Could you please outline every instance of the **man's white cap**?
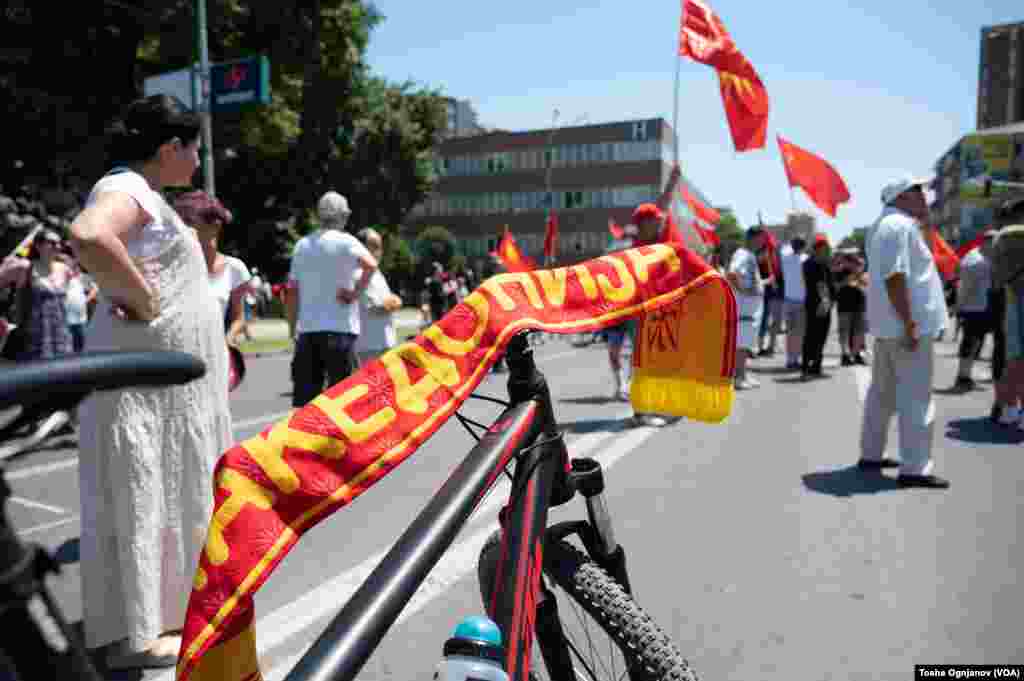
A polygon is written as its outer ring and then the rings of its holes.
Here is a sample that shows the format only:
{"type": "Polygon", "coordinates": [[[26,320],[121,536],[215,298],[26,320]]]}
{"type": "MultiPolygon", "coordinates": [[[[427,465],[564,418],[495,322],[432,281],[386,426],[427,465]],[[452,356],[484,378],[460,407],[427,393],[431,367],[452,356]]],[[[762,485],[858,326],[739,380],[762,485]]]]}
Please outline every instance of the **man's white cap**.
{"type": "Polygon", "coordinates": [[[886,185],[881,192],[881,200],[884,205],[889,205],[905,192],[915,187],[920,187],[925,191],[932,182],[931,178],[914,178],[907,176],[902,178],[886,185]]]}
{"type": "Polygon", "coordinates": [[[345,197],[334,191],[329,191],[322,196],[318,203],[318,214],[320,221],[324,222],[331,221],[337,221],[348,217],[351,213],[348,203],[345,197]]]}

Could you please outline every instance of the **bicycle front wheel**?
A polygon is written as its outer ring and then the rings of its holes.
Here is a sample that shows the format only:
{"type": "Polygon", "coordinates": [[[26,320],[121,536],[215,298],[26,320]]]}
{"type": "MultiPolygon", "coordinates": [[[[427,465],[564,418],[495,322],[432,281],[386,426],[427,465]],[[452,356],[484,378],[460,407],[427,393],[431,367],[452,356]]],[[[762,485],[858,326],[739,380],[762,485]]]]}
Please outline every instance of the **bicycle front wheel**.
{"type": "MultiPolygon", "coordinates": [[[[534,664],[530,677],[552,681],[622,681],[697,681],[697,677],[679,650],[669,637],[612,577],[581,551],[567,541],[546,541],[544,562],[545,590],[555,599],[565,643],[544,639],[552,634],[538,630],[536,649],[568,647],[574,672],[574,679],[554,678],[543,665],[544,656],[539,649],[533,656],[534,664]]],[[[479,581],[484,604],[488,602],[500,553],[501,535],[500,531],[491,537],[482,549],[478,566],[479,581]]]]}

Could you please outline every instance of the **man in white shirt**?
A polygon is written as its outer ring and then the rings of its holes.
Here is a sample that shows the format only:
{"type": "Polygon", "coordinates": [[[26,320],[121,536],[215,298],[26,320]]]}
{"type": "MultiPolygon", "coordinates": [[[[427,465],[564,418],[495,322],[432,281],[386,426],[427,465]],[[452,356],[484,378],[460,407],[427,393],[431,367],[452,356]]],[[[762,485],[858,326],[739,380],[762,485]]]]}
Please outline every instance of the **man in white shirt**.
{"type": "Polygon", "coordinates": [[[927,181],[905,178],[887,185],[881,194],[884,211],[868,234],[867,248],[870,281],[867,298],[867,312],[875,343],[871,383],[866,397],[861,438],[861,457],[857,464],[861,469],[878,471],[886,467],[900,465],[899,484],[906,487],[947,488],[950,482],[933,474],[932,450],[935,412],[932,393],[934,369],[934,340],[948,323],[944,291],[933,257],[921,231],[929,211],[923,188],[927,181]],[[899,415],[900,463],[884,457],[890,421],[895,413],[899,415]]]}
{"type": "Polygon", "coordinates": [[[735,290],[739,316],[737,346],[735,384],[736,390],[744,390],[759,387],[760,383],[747,375],[747,360],[757,352],[758,334],[763,309],[765,280],[761,278],[759,265],[755,253],[762,248],[765,238],[764,230],[755,226],[747,230],[746,247],[740,247],[732,256],[727,277],[735,290]]]}
{"type": "Polygon", "coordinates": [[[796,237],[779,251],[784,284],[783,316],[786,326],[786,369],[795,370],[801,367],[801,350],[806,321],[805,309],[806,289],[803,276],[803,265],[809,256],[805,253],[806,241],[800,237],[796,237]]]}
{"type": "MultiPolygon", "coordinates": [[[[963,331],[959,353],[960,359],[955,389],[969,391],[975,388],[972,372],[974,362],[989,333],[997,334],[990,304],[992,284],[992,268],[990,260],[996,234],[996,230],[990,230],[985,233],[984,242],[977,248],[973,249],[960,260],[960,281],[957,295],[959,315],[962,323],[963,331]]],[[[993,358],[993,374],[1001,373],[995,365],[999,359],[996,351],[993,358]]]]}
{"type": "Polygon", "coordinates": [[[318,202],[320,229],[302,238],[295,246],[289,276],[288,315],[289,327],[297,337],[292,367],[293,389],[293,407],[302,407],[323,391],[351,375],[357,364],[354,347],[360,329],[359,300],[377,269],[377,261],[356,237],[344,231],[351,213],[346,198],[330,190],[318,202]]]}

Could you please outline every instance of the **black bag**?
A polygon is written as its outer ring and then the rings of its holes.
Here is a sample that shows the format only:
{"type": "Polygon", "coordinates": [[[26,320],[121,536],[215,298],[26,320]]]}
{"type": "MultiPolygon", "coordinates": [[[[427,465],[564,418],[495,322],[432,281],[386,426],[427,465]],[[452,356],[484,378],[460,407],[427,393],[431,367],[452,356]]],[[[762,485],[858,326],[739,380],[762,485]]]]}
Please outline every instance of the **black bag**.
{"type": "Polygon", "coordinates": [[[27,346],[27,331],[26,324],[31,315],[32,292],[31,287],[31,268],[26,275],[26,281],[17,290],[15,294],[14,311],[10,318],[12,323],[17,325],[15,329],[10,332],[0,352],[0,357],[6,360],[15,361],[21,356],[27,346]]]}

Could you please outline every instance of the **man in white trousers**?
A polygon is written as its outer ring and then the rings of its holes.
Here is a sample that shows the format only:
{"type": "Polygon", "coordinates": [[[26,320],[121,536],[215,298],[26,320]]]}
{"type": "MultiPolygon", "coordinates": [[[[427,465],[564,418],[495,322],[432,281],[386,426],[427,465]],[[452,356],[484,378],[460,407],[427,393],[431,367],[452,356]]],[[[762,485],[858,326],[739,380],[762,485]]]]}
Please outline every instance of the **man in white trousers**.
{"type": "Polygon", "coordinates": [[[948,488],[950,482],[932,473],[932,453],[935,411],[932,394],[935,338],[949,325],[942,283],[923,231],[929,213],[924,188],[928,181],[905,178],[885,186],[881,194],[884,211],[868,234],[867,247],[870,281],[867,297],[867,315],[875,340],[871,385],[866,396],[861,438],[861,456],[857,466],[863,470],[879,471],[883,468],[899,466],[898,483],[905,487],[948,488]],[[889,426],[894,414],[899,416],[900,462],[884,457],[889,426]]]}

